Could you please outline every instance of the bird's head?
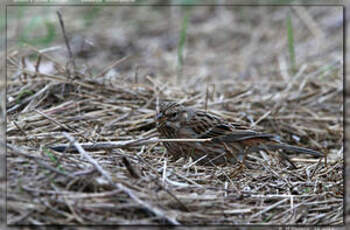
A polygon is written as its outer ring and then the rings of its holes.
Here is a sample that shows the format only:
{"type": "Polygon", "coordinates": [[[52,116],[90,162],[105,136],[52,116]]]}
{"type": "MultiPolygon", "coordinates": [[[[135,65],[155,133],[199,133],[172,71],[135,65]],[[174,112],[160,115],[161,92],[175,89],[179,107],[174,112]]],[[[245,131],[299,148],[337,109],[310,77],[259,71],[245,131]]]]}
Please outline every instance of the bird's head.
{"type": "Polygon", "coordinates": [[[173,102],[171,103],[164,103],[160,104],[160,108],[158,114],[157,112],[156,117],[155,119],[159,126],[160,125],[161,126],[165,124],[165,122],[169,122],[172,123],[180,121],[185,111],[185,107],[181,105],[173,102]]]}

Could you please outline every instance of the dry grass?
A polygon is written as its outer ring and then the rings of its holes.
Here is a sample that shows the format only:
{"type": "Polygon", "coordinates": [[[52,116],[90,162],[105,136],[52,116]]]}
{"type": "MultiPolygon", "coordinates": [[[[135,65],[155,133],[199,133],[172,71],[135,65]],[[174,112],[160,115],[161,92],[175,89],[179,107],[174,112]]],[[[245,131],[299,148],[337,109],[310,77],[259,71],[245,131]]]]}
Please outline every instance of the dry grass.
{"type": "MultiPolygon", "coordinates": [[[[7,224],[236,224],[325,224],[336,225],[343,224],[343,90],[341,48],[327,43],[323,48],[330,51],[314,61],[306,62],[310,57],[301,55],[296,58],[305,62],[294,75],[286,69],[288,65],[284,55],[267,57],[262,61],[254,56],[258,47],[272,48],[284,26],[282,16],[286,9],[271,10],[271,25],[276,21],[277,31],[262,31],[252,23],[236,22],[243,36],[252,39],[245,43],[242,38],[234,37],[232,42],[243,43],[234,47],[241,58],[236,66],[226,58],[219,60],[221,66],[227,66],[226,71],[237,68],[238,72],[226,73],[216,65],[214,59],[206,59],[209,54],[199,50],[201,45],[216,41],[192,42],[216,31],[208,21],[201,18],[203,9],[193,10],[198,26],[188,32],[189,49],[195,50],[185,60],[182,76],[176,77],[176,70],[163,64],[174,59],[167,53],[160,53],[158,61],[124,56],[100,65],[99,71],[91,74],[76,62],[77,68],[58,60],[51,54],[30,46],[20,49],[14,46],[7,51],[7,224]],[[272,153],[253,153],[248,158],[251,168],[246,168],[239,164],[211,166],[200,166],[188,158],[172,159],[158,140],[153,119],[158,100],[176,101],[189,106],[209,110],[235,122],[243,122],[255,128],[278,134],[288,143],[307,147],[324,152],[328,160],[299,155],[292,157],[299,169],[288,168],[272,153]],[[156,74],[139,72],[138,68],[129,68],[140,60],[156,74]],[[75,146],[62,152],[53,151],[49,147],[64,144],[75,146]],[[201,60],[208,60],[208,68],[198,67],[201,60]],[[217,72],[205,72],[212,65],[217,72]],[[191,74],[196,71],[195,66],[204,74],[191,74]],[[250,32],[249,27],[255,28],[254,32],[250,32]],[[119,74],[112,72],[117,67],[119,74]],[[34,53],[37,58],[29,59],[34,53]]],[[[299,48],[308,47],[321,32],[331,36],[336,25],[331,24],[318,28],[306,18],[306,24],[317,34],[310,37],[303,29],[295,37],[303,37],[305,41],[299,48]]],[[[306,14],[321,24],[334,18],[333,12],[322,9],[312,9],[305,11],[296,9],[297,14],[306,14]]],[[[225,40],[229,33],[222,28],[220,40],[225,40]]],[[[153,33],[158,34],[168,25],[161,24],[153,33]]],[[[266,10],[257,10],[255,17],[266,14],[266,10]]],[[[221,14],[230,14],[230,10],[218,8],[221,14]]],[[[225,50],[225,45],[220,45],[217,55],[225,50]]]]}

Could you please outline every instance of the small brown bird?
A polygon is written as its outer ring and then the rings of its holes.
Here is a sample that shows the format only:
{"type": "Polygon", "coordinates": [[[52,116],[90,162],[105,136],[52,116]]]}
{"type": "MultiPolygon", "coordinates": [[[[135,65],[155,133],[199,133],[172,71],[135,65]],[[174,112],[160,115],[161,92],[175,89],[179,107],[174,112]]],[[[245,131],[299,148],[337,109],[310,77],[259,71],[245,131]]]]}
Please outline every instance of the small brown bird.
{"type": "MultiPolygon", "coordinates": [[[[175,139],[198,139],[211,138],[211,141],[203,142],[163,142],[168,152],[176,157],[183,156],[190,156],[196,160],[201,159],[201,163],[209,163],[220,164],[226,162],[233,162],[242,161],[248,153],[263,150],[284,150],[289,152],[293,152],[309,154],[319,157],[324,155],[319,152],[309,149],[290,145],[280,142],[279,137],[275,135],[257,132],[249,129],[245,126],[237,124],[230,123],[224,119],[204,111],[196,110],[188,108],[176,103],[166,103],[160,105],[160,109],[156,116],[157,129],[160,134],[160,138],[175,139]]],[[[291,164],[295,168],[294,164],[284,153],[279,151],[280,156],[291,164]]]]}

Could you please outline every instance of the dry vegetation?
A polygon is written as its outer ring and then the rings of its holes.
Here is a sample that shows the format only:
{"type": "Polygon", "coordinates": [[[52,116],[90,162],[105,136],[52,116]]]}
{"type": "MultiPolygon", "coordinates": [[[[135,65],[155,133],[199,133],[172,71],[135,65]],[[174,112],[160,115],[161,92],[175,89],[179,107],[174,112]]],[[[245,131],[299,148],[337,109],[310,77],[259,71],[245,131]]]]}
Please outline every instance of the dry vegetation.
{"type": "MultiPolygon", "coordinates": [[[[28,45],[20,47],[15,43],[18,31],[8,31],[7,79],[7,224],[250,224],[309,224],[336,225],[343,224],[343,106],[342,9],[338,7],[203,7],[190,8],[182,71],[177,67],[178,45],[184,14],[180,7],[153,7],[153,14],[148,14],[152,7],[123,7],[112,9],[102,8],[89,31],[79,31],[80,24],[71,19],[84,14],[88,8],[61,8],[74,59],[67,58],[67,51],[61,32],[57,44],[40,48],[28,45]],[[156,105],[159,100],[177,101],[186,105],[209,110],[230,120],[242,122],[267,132],[280,134],[285,142],[318,150],[327,154],[327,161],[302,155],[293,156],[297,169],[288,168],[271,152],[249,154],[250,169],[238,165],[199,166],[189,158],[173,160],[157,140],[154,119],[156,105]],[[289,11],[293,23],[296,72],[291,71],[287,39],[286,16],[289,11]],[[63,144],[76,147],[66,148],[62,153],[48,148],[63,144]]],[[[47,13],[60,29],[55,10],[51,8],[47,13]]],[[[39,8],[32,12],[26,12],[27,17],[43,11],[39,8]]]]}

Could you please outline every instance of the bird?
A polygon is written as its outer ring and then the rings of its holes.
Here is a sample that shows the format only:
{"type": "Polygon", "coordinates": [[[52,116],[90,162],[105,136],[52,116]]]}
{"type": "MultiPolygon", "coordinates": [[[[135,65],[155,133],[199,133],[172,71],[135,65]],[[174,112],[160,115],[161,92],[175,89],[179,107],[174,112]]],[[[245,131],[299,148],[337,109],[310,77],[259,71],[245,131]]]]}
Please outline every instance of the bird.
{"type": "Polygon", "coordinates": [[[163,142],[164,146],[170,154],[177,158],[182,156],[189,157],[203,164],[216,164],[243,162],[248,153],[257,152],[261,150],[265,150],[277,151],[282,159],[288,161],[293,168],[297,168],[296,166],[283,151],[289,152],[309,154],[321,158],[323,154],[315,150],[283,143],[278,135],[256,131],[247,126],[237,123],[232,123],[221,117],[212,113],[187,107],[175,102],[166,102],[160,104],[155,116],[156,128],[159,134],[159,138],[168,139],[209,139],[209,141],[201,142],[163,142]]]}

